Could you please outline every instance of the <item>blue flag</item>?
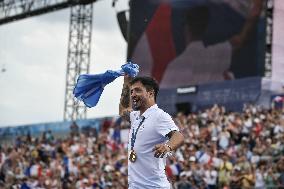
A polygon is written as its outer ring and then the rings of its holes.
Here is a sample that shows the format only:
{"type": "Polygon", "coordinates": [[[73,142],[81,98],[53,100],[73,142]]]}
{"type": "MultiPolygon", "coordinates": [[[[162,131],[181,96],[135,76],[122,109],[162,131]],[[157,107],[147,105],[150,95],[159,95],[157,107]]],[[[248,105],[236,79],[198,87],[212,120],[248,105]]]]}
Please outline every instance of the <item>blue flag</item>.
{"type": "Polygon", "coordinates": [[[136,64],[131,63],[133,62],[129,62],[121,66],[121,70],[113,71],[108,69],[105,73],[92,75],[88,74],[83,74],[78,77],[77,82],[73,91],[74,96],[79,100],[84,102],[85,105],[90,108],[96,106],[104,89],[105,86],[113,81],[120,76],[122,76],[126,74],[130,76],[131,77],[136,77],[139,71],[139,66],[136,64]]]}

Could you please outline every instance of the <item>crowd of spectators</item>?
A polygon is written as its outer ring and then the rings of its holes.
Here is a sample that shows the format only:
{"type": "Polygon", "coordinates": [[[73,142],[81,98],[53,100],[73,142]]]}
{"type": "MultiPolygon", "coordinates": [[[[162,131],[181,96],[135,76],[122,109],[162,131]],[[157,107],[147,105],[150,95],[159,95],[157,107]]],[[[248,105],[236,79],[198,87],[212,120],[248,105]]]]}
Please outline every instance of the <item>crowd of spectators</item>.
{"type": "Polygon", "coordinates": [[[64,137],[56,138],[51,131],[43,133],[41,137],[22,136],[17,138],[13,146],[2,146],[0,151],[1,155],[0,162],[1,169],[0,174],[0,188],[42,189],[97,189],[101,188],[105,189],[112,188],[122,189],[127,188],[127,152],[125,148],[115,144],[111,138],[110,140],[108,130],[104,131],[102,130],[112,122],[106,120],[100,133],[94,128],[90,128],[86,130],[80,130],[76,123],[73,123],[70,128],[70,135],[64,137]]]}
{"type": "Polygon", "coordinates": [[[184,146],[170,160],[168,173],[175,182],[174,186],[178,189],[193,188],[229,188],[233,189],[238,188],[246,189],[253,188],[259,189],[274,188],[284,188],[284,113],[280,110],[265,110],[259,107],[253,106],[245,106],[243,112],[226,112],[224,107],[220,107],[216,105],[211,108],[197,114],[190,114],[186,116],[182,114],[178,114],[175,118],[186,139],[184,146]]]}
{"type": "MultiPolygon", "coordinates": [[[[253,188],[259,189],[272,188],[284,188],[284,114],[283,110],[270,109],[266,110],[256,106],[245,106],[243,112],[227,112],[224,107],[216,106],[201,112],[188,114],[179,113],[173,117],[185,137],[184,145],[170,156],[165,170],[174,189],[221,188],[231,189],[242,188],[246,189],[253,188]]],[[[52,131],[44,132],[39,138],[30,135],[17,137],[11,145],[2,145],[0,149],[0,188],[43,189],[106,189],[110,188],[117,189],[127,189],[127,143],[122,140],[120,134],[121,129],[128,129],[129,124],[119,119],[112,119],[103,120],[100,131],[93,128],[81,131],[75,122],[70,127],[70,133],[63,137],[54,137],[52,131]]]]}

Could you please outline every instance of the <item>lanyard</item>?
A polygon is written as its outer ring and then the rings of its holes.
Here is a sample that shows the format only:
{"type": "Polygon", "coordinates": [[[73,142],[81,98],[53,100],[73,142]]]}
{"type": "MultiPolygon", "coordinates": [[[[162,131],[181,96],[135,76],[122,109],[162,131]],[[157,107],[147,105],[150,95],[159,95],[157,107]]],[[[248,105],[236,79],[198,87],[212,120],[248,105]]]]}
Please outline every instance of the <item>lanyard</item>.
{"type": "Polygon", "coordinates": [[[131,140],[131,151],[132,149],[133,151],[134,145],[138,131],[143,122],[144,122],[145,118],[143,115],[142,119],[139,124],[135,132],[134,133],[134,128],[133,128],[131,140]]]}

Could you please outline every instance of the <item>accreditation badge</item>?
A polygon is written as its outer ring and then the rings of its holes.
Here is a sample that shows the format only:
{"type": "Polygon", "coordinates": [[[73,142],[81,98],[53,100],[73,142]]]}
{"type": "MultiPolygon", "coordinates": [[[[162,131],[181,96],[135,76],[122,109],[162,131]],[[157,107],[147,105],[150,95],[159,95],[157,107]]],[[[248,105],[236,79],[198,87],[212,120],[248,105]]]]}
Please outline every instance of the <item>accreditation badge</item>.
{"type": "Polygon", "coordinates": [[[135,151],[133,150],[132,149],[129,156],[129,160],[133,163],[137,160],[137,155],[135,151]]]}

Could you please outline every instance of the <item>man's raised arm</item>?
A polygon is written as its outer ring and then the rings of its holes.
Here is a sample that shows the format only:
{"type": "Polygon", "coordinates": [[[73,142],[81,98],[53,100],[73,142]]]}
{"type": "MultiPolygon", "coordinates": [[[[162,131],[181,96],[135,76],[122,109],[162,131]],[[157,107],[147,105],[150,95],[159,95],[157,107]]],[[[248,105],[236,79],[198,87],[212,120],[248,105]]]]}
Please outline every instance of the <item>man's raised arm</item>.
{"type": "Polygon", "coordinates": [[[127,75],[125,76],[124,77],[124,82],[122,91],[120,100],[119,109],[119,115],[124,119],[128,121],[130,121],[130,112],[132,111],[130,97],[130,82],[131,78],[127,75]]]}

